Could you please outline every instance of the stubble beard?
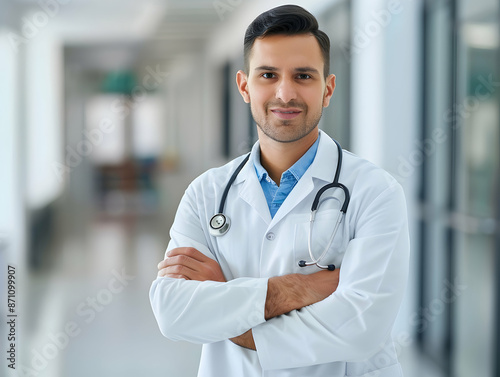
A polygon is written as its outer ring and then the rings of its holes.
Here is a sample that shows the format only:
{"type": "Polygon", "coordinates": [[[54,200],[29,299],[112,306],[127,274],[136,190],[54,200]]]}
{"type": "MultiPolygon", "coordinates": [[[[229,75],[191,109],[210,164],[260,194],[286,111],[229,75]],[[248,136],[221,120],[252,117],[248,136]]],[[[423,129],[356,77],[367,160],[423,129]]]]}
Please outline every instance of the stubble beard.
{"type": "Polygon", "coordinates": [[[285,143],[291,143],[300,140],[308,135],[317,127],[322,116],[323,109],[321,108],[319,115],[315,116],[307,122],[308,108],[304,106],[292,106],[295,107],[300,107],[304,114],[306,119],[306,123],[301,125],[293,126],[294,120],[278,120],[279,126],[277,127],[270,124],[269,119],[271,115],[269,109],[269,105],[265,106],[266,112],[266,117],[262,120],[257,117],[252,105],[251,108],[252,117],[259,128],[265,135],[276,142],[285,143]],[[293,128],[289,133],[288,128],[293,128]],[[282,130],[286,131],[288,132],[283,132],[282,130]]]}

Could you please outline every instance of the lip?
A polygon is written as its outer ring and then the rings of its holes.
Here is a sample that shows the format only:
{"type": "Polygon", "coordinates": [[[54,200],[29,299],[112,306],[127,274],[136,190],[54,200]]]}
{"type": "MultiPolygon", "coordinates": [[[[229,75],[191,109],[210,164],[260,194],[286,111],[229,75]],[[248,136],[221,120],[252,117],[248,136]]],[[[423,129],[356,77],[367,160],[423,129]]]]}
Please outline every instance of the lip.
{"type": "Polygon", "coordinates": [[[270,110],[274,115],[281,119],[287,120],[296,118],[298,116],[302,113],[302,110],[295,108],[275,108],[270,110]]]}

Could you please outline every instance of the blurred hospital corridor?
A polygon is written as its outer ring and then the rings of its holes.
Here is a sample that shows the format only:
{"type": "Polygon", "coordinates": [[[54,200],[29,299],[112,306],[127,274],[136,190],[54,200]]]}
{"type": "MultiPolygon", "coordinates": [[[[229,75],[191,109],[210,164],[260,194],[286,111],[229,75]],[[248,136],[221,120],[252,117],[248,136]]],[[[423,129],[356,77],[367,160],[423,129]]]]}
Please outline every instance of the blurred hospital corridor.
{"type": "MultiPolygon", "coordinates": [[[[157,215],[133,219],[102,219],[94,215],[86,225],[78,227],[72,237],[64,237],[58,241],[47,265],[29,279],[27,292],[28,304],[26,310],[31,340],[26,349],[26,360],[41,369],[39,376],[116,376],[131,377],[141,375],[153,376],[186,377],[196,376],[201,347],[185,342],[172,342],[161,335],[151,310],[148,295],[149,288],[156,273],[156,265],[163,257],[163,252],[168,238],[165,226],[166,220],[157,215]],[[58,350],[54,354],[47,344],[57,345],[58,350]]],[[[434,364],[423,359],[416,347],[411,347],[402,351],[402,361],[407,377],[438,377],[443,376],[434,364]]]]}
{"type": "Polygon", "coordinates": [[[170,239],[169,232],[185,190],[197,176],[249,152],[258,139],[257,126],[236,85],[236,73],[244,68],[243,43],[246,28],[261,12],[289,2],[304,7],[314,15],[331,42],[330,72],[336,75],[336,86],[328,108],[323,108],[319,129],[339,142],[343,148],[386,170],[402,187],[406,200],[411,247],[408,283],[392,334],[405,377],[500,377],[500,129],[500,1],[494,0],[171,0],[0,0],[0,286],[1,340],[0,377],[105,377],[196,377],[202,346],[182,341],[174,342],[162,336],[150,304],[149,291],[170,239]]]}
{"type": "Polygon", "coordinates": [[[41,369],[39,376],[135,376],[139,375],[156,376],[196,376],[200,347],[183,342],[173,343],[164,338],[159,331],[150,306],[148,294],[149,288],[157,272],[156,265],[163,257],[167,233],[160,218],[156,217],[132,220],[94,219],[84,226],[79,226],[73,237],[65,237],[59,240],[46,266],[37,273],[31,275],[28,282],[26,314],[29,327],[24,330],[30,333],[29,345],[25,346],[27,364],[41,369]],[[47,346],[49,344],[57,346],[57,351],[47,346]],[[182,363],[174,362],[182,359],[182,363]]]}

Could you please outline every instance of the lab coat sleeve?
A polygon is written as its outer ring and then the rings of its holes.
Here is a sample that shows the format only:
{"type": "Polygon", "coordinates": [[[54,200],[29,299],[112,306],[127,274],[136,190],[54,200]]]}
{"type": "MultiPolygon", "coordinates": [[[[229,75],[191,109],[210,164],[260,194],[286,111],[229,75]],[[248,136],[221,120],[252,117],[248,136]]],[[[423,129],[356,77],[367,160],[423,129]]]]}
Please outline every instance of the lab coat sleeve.
{"type": "Polygon", "coordinates": [[[409,259],[409,241],[405,198],[399,183],[394,183],[374,199],[357,221],[355,237],[349,242],[340,270],[340,280],[338,288],[332,295],[320,302],[272,319],[254,328],[253,333],[260,362],[264,370],[301,367],[337,361],[363,361],[375,354],[389,337],[401,303],[407,280],[409,259]]]}
{"type": "MultiPolygon", "coordinates": [[[[238,278],[225,283],[210,281],[199,282],[199,281],[158,277],[152,284],[150,291],[150,300],[154,314],[162,334],[172,340],[183,340],[195,343],[207,343],[219,341],[240,335],[249,329],[265,321],[264,316],[265,301],[267,293],[267,278],[238,278]]],[[[171,237],[167,250],[179,247],[193,247],[211,258],[215,259],[209,248],[199,217],[193,190],[188,189],[181,202],[173,225],[170,233],[171,237]]]]}

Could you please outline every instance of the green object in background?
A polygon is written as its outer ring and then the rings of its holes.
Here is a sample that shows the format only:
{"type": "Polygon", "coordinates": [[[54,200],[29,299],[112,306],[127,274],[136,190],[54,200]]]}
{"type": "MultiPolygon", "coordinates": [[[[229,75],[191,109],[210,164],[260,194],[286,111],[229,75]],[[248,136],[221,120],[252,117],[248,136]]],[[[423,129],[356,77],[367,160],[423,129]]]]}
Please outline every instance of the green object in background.
{"type": "Polygon", "coordinates": [[[107,93],[118,93],[122,94],[131,95],[133,89],[136,85],[136,81],[135,74],[129,71],[117,71],[113,72],[110,72],[105,78],[102,86],[102,90],[107,93]]]}

